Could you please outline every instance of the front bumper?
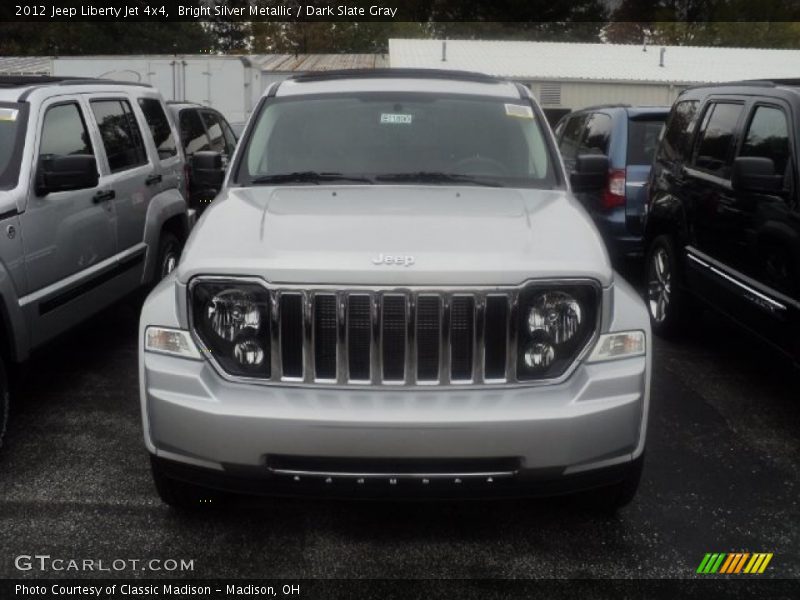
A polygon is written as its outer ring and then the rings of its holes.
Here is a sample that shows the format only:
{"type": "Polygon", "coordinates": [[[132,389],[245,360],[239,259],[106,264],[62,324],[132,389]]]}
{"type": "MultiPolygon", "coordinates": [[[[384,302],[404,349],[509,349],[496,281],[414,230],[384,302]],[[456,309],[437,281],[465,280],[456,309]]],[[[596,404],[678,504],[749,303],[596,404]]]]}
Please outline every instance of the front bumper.
{"type": "Polygon", "coordinates": [[[202,469],[211,474],[232,476],[233,481],[273,479],[272,483],[323,482],[331,476],[334,481],[357,481],[360,473],[369,481],[396,479],[402,484],[411,479],[465,483],[464,488],[492,476],[497,488],[511,484],[534,485],[593,470],[628,464],[641,454],[646,393],[646,358],[642,356],[603,363],[580,365],[568,380],[558,385],[477,389],[421,390],[296,388],[235,383],[222,379],[209,363],[145,352],[143,367],[146,442],[151,453],[158,457],[202,469]],[[294,470],[273,470],[274,457],[314,457],[342,459],[353,468],[313,468],[296,480],[294,470]],[[388,465],[401,460],[440,461],[446,466],[394,470],[388,465]],[[514,462],[512,467],[484,466],[485,459],[514,462]],[[373,465],[382,458],[386,463],[377,469],[373,465]],[[459,468],[450,467],[456,459],[459,468]]]}

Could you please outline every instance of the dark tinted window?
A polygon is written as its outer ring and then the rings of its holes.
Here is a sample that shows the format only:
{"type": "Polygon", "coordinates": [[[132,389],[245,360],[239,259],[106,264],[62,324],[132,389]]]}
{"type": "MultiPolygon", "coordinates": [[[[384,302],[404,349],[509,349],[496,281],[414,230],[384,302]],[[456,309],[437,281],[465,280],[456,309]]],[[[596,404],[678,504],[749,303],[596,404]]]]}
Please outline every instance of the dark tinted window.
{"type": "Polygon", "coordinates": [[[600,154],[607,155],[612,124],[612,120],[610,116],[602,113],[593,113],[588,119],[586,126],[583,133],[579,147],[579,154],[600,154]]]}
{"type": "Polygon", "coordinates": [[[164,159],[177,155],[177,149],[173,133],[166,115],[160,101],[153,98],[140,98],[138,101],[150,130],[152,135],[158,152],[159,158],[164,159]]]}
{"type": "Polygon", "coordinates": [[[577,154],[579,141],[580,136],[587,117],[585,114],[569,117],[563,127],[563,133],[559,147],[563,157],[566,159],[574,159],[577,154]]]}
{"type": "Polygon", "coordinates": [[[202,117],[204,122],[210,139],[210,149],[213,151],[225,154],[228,152],[222,126],[218,115],[208,111],[202,111],[202,117]]]}
{"type": "Polygon", "coordinates": [[[724,177],[728,176],[735,130],[743,107],[739,104],[725,103],[716,103],[710,105],[703,118],[695,155],[695,166],[719,176],[724,177]]]}
{"type": "Polygon", "coordinates": [[[688,154],[691,137],[693,132],[692,123],[698,108],[698,100],[678,102],[672,109],[659,151],[661,158],[671,161],[678,160],[685,160],[688,154]]]}
{"type": "Polygon", "coordinates": [[[228,122],[224,118],[220,117],[220,122],[223,128],[223,133],[228,147],[229,153],[233,152],[236,146],[237,142],[237,138],[228,122]]]}
{"type": "Polygon", "coordinates": [[[89,155],[93,154],[91,142],[81,113],[77,104],[71,103],[52,107],[47,110],[44,119],[39,152],[39,156],[89,155]]]}
{"type": "Polygon", "coordinates": [[[791,153],[790,151],[788,126],[786,117],[783,111],[774,107],[758,106],[755,110],[740,152],[740,156],[766,157],[773,160],[777,173],[785,174],[791,153]]]}
{"type": "Polygon", "coordinates": [[[185,151],[188,157],[199,151],[205,151],[210,149],[209,141],[204,127],[197,110],[192,109],[181,110],[179,121],[181,139],[185,151]]]}
{"type": "Polygon", "coordinates": [[[652,164],[655,152],[658,146],[659,138],[664,124],[663,120],[631,120],[628,124],[627,164],[632,165],[648,165],[652,164]]]}
{"type": "Polygon", "coordinates": [[[20,104],[0,103],[0,189],[9,189],[15,187],[18,181],[19,169],[22,156],[22,150],[27,120],[27,104],[20,104]]]}
{"type": "Polygon", "coordinates": [[[117,172],[145,164],[147,160],[140,131],[129,103],[124,100],[97,100],[91,102],[92,109],[96,118],[106,152],[111,172],[117,172]]]}

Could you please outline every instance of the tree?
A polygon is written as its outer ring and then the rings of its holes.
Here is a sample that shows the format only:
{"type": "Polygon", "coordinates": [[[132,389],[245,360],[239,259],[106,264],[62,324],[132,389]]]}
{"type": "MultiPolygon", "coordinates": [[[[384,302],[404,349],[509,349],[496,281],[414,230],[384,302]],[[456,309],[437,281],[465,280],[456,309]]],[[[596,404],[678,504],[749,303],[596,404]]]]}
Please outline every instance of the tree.
{"type": "MultiPolygon", "coordinates": [[[[204,24],[209,36],[212,51],[225,54],[241,54],[248,53],[252,46],[252,23],[244,21],[235,21],[223,16],[213,16],[204,24]]],[[[216,5],[226,5],[229,9],[244,8],[246,15],[251,3],[247,0],[208,0],[212,8],[216,5]]]]}
{"type": "Polygon", "coordinates": [[[210,38],[199,22],[157,22],[152,23],[142,22],[30,22],[0,23],[0,55],[75,55],[98,54],[144,54],[199,53],[209,50],[210,38]]]}

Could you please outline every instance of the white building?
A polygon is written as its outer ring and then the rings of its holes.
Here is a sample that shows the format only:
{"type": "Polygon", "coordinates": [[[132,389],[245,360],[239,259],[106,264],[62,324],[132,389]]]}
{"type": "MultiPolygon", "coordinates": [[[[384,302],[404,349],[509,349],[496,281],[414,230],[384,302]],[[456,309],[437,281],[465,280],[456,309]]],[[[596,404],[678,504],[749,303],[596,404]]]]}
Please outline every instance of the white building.
{"type": "Polygon", "coordinates": [[[126,55],[54,57],[0,57],[0,75],[41,75],[91,77],[146,83],[157,87],[167,101],[188,101],[216,108],[231,122],[246,121],[266,88],[272,83],[297,74],[338,69],[386,67],[388,62],[385,56],[377,54],[303,54],[295,55],[273,54],[242,56],[193,55],[126,55]]]}
{"type": "Polygon", "coordinates": [[[626,103],[634,105],[670,105],[681,90],[695,84],[750,79],[779,78],[800,78],[800,50],[751,49],[718,47],[656,46],[508,41],[392,39],[388,42],[391,68],[440,68],[481,72],[519,81],[529,86],[541,103],[552,115],[592,105],[608,103],[626,103]]]}

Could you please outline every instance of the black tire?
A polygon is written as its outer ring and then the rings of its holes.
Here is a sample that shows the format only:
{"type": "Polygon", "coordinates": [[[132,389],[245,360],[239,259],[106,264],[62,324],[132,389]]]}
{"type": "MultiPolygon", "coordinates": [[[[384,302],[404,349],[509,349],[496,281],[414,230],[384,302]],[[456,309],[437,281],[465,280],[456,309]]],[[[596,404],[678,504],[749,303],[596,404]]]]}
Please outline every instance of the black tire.
{"type": "Polygon", "coordinates": [[[7,425],[10,406],[10,393],[7,375],[5,369],[4,361],[0,356],[0,448],[2,448],[4,435],[5,435],[7,425]]]}
{"type": "Polygon", "coordinates": [[[225,499],[222,493],[185,482],[174,479],[167,475],[158,461],[151,456],[151,470],[156,490],[163,503],[180,510],[212,510],[221,507],[225,499]]]}
{"type": "Polygon", "coordinates": [[[159,242],[158,253],[158,258],[156,266],[155,282],[161,281],[175,268],[181,255],[182,245],[177,236],[170,232],[164,231],[161,235],[159,242]]]}
{"type": "Polygon", "coordinates": [[[693,301],[683,286],[683,276],[675,244],[672,238],[666,234],[655,238],[648,249],[645,266],[645,300],[653,332],[660,337],[673,338],[681,335],[690,319],[693,301]]]}

